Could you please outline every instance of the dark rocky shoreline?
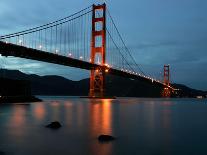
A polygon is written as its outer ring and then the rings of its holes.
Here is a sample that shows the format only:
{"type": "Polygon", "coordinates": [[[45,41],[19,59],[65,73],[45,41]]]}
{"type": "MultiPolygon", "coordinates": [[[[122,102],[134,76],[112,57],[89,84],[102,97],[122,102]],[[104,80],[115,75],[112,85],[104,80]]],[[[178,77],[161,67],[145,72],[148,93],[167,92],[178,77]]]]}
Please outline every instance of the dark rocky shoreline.
{"type": "MultiPolygon", "coordinates": [[[[12,70],[0,69],[0,81],[1,85],[0,90],[0,95],[5,96],[11,96],[20,95],[29,96],[33,95],[56,96],[87,96],[88,95],[90,79],[83,79],[79,81],[73,81],[60,76],[46,75],[48,76],[40,76],[33,74],[29,75],[21,72],[17,70],[12,70]],[[1,77],[2,74],[2,79],[1,77]]],[[[161,93],[164,87],[159,87],[152,85],[153,84],[137,80],[129,79],[123,77],[119,77],[111,75],[106,75],[106,89],[105,98],[110,98],[114,96],[125,97],[144,97],[157,98],[161,97],[161,93]]],[[[172,84],[173,87],[178,89],[178,91],[170,97],[183,98],[193,98],[200,97],[204,98],[207,97],[207,91],[193,89],[181,84],[172,84]]]]}
{"type": "Polygon", "coordinates": [[[34,96],[1,96],[0,99],[0,103],[15,103],[30,102],[41,102],[42,100],[34,96]]]}

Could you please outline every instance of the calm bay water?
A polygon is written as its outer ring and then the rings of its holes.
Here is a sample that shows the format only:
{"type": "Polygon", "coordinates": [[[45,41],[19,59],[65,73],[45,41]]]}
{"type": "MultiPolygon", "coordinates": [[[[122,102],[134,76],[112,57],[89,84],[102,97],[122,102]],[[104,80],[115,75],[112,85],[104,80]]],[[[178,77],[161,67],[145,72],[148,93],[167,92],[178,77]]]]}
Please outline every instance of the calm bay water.
{"type": "Polygon", "coordinates": [[[4,151],[5,154],[12,155],[167,155],[207,155],[207,100],[201,99],[151,99],[129,98],[119,98],[115,100],[105,99],[95,100],[64,97],[41,97],[45,102],[24,104],[0,105],[0,151],[4,151]],[[118,138],[116,140],[108,143],[102,143],[98,142],[97,137],[101,134],[109,134],[118,138]],[[64,126],[58,130],[53,130],[43,127],[52,121],[59,121],[64,126]]]}

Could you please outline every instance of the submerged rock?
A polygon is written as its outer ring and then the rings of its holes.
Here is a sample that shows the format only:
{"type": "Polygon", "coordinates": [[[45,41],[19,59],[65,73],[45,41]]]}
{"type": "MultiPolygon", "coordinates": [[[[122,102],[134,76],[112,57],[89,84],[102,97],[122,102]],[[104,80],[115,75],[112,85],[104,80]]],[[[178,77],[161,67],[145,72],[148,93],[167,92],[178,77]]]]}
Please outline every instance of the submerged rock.
{"type": "Polygon", "coordinates": [[[115,137],[108,135],[100,135],[98,138],[99,141],[102,142],[107,142],[117,139],[115,137]]]}
{"type": "Polygon", "coordinates": [[[63,126],[57,121],[54,122],[49,123],[51,124],[46,125],[47,128],[56,129],[58,129],[63,126]]]}

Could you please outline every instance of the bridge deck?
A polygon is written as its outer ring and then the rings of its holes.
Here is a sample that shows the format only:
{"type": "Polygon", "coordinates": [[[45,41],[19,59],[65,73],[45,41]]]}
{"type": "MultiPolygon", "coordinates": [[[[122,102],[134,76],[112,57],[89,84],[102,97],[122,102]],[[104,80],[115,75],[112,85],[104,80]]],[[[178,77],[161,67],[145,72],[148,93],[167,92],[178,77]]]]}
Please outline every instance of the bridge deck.
{"type": "MultiPolygon", "coordinates": [[[[0,41],[0,54],[3,56],[12,56],[16,57],[29,59],[34,60],[62,65],[67,66],[74,67],[82,69],[91,70],[97,68],[95,67],[100,67],[104,69],[107,67],[96,64],[92,64],[92,63],[76,59],[69,57],[64,56],[52,53],[47,52],[40,50],[29,48],[26,47],[13,44],[7,43],[0,41]]],[[[108,73],[114,75],[120,76],[128,78],[136,79],[138,80],[152,83],[158,86],[164,86],[164,84],[155,80],[153,81],[150,79],[139,75],[133,74],[116,69],[110,67],[108,73]]],[[[173,88],[169,86],[170,89],[174,89],[173,88]]]]}

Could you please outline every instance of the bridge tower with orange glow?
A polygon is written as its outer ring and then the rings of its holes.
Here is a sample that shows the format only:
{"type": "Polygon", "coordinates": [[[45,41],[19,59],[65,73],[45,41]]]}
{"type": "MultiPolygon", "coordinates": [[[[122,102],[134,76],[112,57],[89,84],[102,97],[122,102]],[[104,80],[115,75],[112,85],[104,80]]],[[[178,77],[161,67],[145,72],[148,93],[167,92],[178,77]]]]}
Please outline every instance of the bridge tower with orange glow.
{"type": "Polygon", "coordinates": [[[170,66],[168,65],[164,65],[164,79],[163,84],[164,82],[164,87],[162,92],[162,96],[165,97],[170,97],[171,95],[171,90],[167,87],[170,86],[170,66]]]}
{"type": "MultiPolygon", "coordinates": [[[[93,65],[96,61],[98,56],[99,59],[100,57],[100,65],[103,66],[105,65],[105,61],[106,43],[106,5],[105,3],[101,5],[93,5],[92,14],[92,28],[91,47],[90,60],[93,65]]],[[[105,71],[104,67],[96,67],[91,70],[90,81],[90,89],[89,96],[92,97],[104,97],[105,91],[105,71]]]]}

